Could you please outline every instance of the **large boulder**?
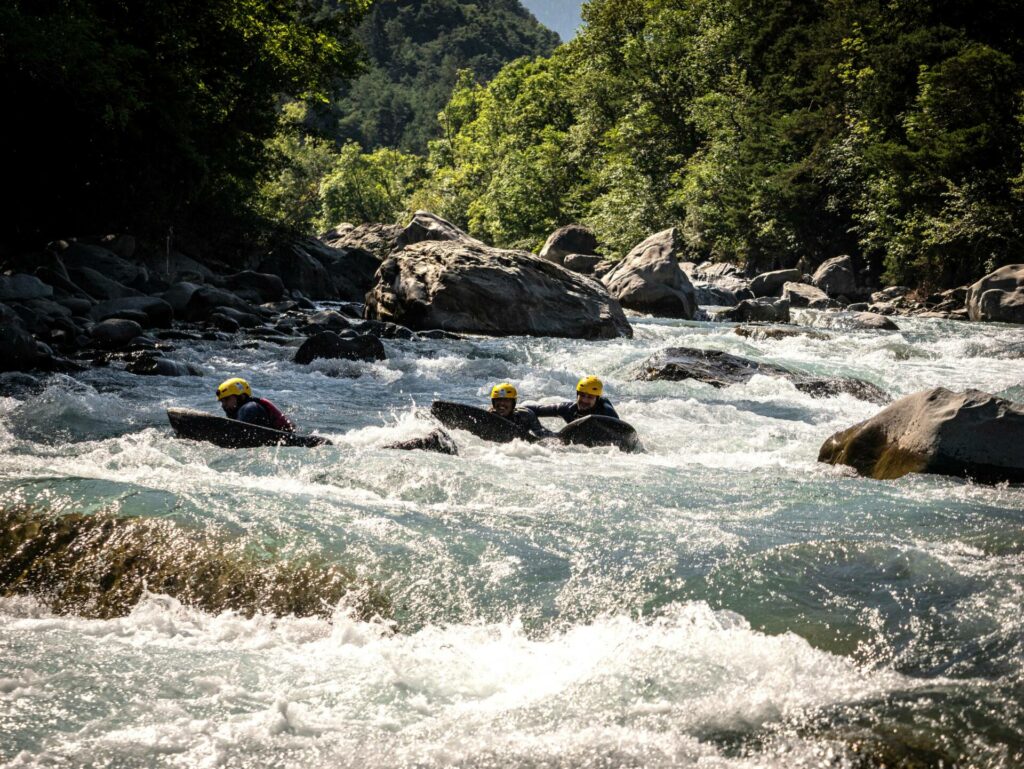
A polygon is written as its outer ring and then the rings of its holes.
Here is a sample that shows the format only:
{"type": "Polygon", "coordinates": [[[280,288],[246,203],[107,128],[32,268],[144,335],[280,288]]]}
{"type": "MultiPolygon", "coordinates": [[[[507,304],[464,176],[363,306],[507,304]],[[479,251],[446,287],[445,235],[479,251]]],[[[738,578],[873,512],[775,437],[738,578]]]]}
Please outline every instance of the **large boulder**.
{"type": "Polygon", "coordinates": [[[326,269],[332,281],[334,294],[338,300],[362,303],[367,292],[373,287],[375,273],[379,268],[382,260],[376,253],[360,247],[335,248],[320,243],[319,248],[310,252],[326,269]]]}
{"type": "Polygon", "coordinates": [[[782,296],[793,308],[827,309],[833,303],[825,292],[815,286],[799,282],[788,282],[783,285],[782,296]]]}
{"type": "Polygon", "coordinates": [[[285,291],[284,281],[277,275],[249,270],[226,275],[217,282],[221,287],[227,289],[249,302],[256,304],[280,301],[284,295],[285,291]]]}
{"type": "Polygon", "coordinates": [[[61,258],[68,272],[70,278],[81,285],[76,274],[80,269],[85,268],[99,273],[110,280],[131,288],[137,288],[148,280],[148,272],[145,267],[121,257],[105,247],[76,242],[70,244],[61,254],[61,258]]]}
{"type": "Polygon", "coordinates": [[[573,254],[578,255],[596,255],[598,243],[596,236],[589,228],[579,224],[569,224],[558,229],[551,234],[540,251],[540,257],[558,264],[565,265],[566,257],[573,254]]]}
{"type": "Polygon", "coordinates": [[[583,274],[593,274],[598,265],[603,261],[603,257],[597,255],[575,254],[569,254],[564,257],[563,266],[575,272],[583,274]]]}
{"type": "Polygon", "coordinates": [[[260,262],[259,271],[280,276],[286,287],[313,299],[336,299],[333,281],[326,267],[310,252],[322,244],[311,238],[291,242],[277,247],[260,262]]]}
{"type": "Polygon", "coordinates": [[[413,219],[404,229],[396,240],[395,246],[396,250],[419,243],[431,241],[452,242],[459,242],[471,245],[483,245],[483,244],[443,218],[426,211],[417,211],[414,215],[413,219]]]}
{"type": "Polygon", "coordinates": [[[184,319],[195,322],[205,320],[220,307],[229,307],[244,313],[257,315],[258,311],[248,303],[233,293],[228,291],[210,286],[201,286],[192,291],[183,313],[184,319]]]}
{"type": "Polygon", "coordinates": [[[73,283],[89,296],[100,301],[141,295],[140,291],[119,282],[88,266],[80,265],[74,267],[69,266],[68,271],[73,283]]]}
{"type": "Polygon", "coordinates": [[[803,277],[798,269],[784,269],[759,274],[751,281],[750,288],[755,297],[779,296],[785,284],[792,282],[799,283],[803,277]]]}
{"type": "Polygon", "coordinates": [[[53,296],[54,291],[52,286],[48,285],[35,276],[21,273],[10,276],[0,275],[0,301],[22,301],[49,298],[53,296]]]}
{"type": "Polygon", "coordinates": [[[1024,264],[1013,264],[1002,267],[979,280],[968,288],[966,302],[969,318],[974,321],[991,321],[1024,324],[1024,264]]]}
{"type": "Polygon", "coordinates": [[[162,294],[162,298],[171,306],[175,316],[183,319],[186,315],[186,310],[193,294],[200,286],[194,283],[184,281],[172,285],[162,294]]]}
{"type": "Polygon", "coordinates": [[[171,325],[174,318],[174,310],[168,302],[159,297],[129,297],[104,301],[93,306],[90,311],[91,317],[98,321],[116,317],[128,317],[125,313],[141,313],[146,320],[145,326],[150,327],[165,328],[171,325]]]}
{"type": "Polygon", "coordinates": [[[369,223],[357,225],[344,223],[321,235],[320,239],[328,246],[337,249],[360,249],[370,253],[380,262],[387,258],[396,247],[396,243],[404,228],[400,225],[390,224],[369,223]]]}
{"type": "Polygon", "coordinates": [[[305,365],[318,358],[329,359],[341,359],[370,361],[387,359],[386,353],[379,339],[371,335],[341,336],[333,331],[324,331],[308,338],[299,348],[294,357],[294,362],[305,365]]]}
{"type": "Polygon", "coordinates": [[[944,474],[971,478],[984,482],[1024,482],[1024,406],[977,390],[958,393],[941,387],[905,396],[869,419],[831,436],[821,447],[818,461],[852,466],[863,475],[878,479],[894,479],[911,472],[944,474]]]}
{"type": "Polygon", "coordinates": [[[844,296],[849,297],[857,295],[859,291],[853,261],[850,256],[843,255],[831,258],[822,263],[814,273],[812,279],[812,284],[826,293],[830,297],[844,296]]]}
{"type": "Polygon", "coordinates": [[[680,266],[680,256],[684,247],[677,228],[671,228],[651,236],[631,250],[623,260],[601,279],[610,294],[624,307],[638,311],[669,317],[692,319],[697,308],[696,294],[693,286],[680,266]]]}
{"type": "Polygon", "coordinates": [[[813,397],[831,397],[846,393],[859,399],[877,403],[887,402],[888,398],[883,390],[872,383],[855,379],[818,377],[784,368],[777,365],[753,360],[722,351],[680,347],[672,347],[657,353],[642,364],[636,376],[638,380],[655,381],[676,381],[695,380],[720,388],[748,382],[754,375],[761,375],[785,378],[793,383],[797,389],[813,397]]]}
{"type": "Polygon", "coordinates": [[[396,252],[379,267],[373,289],[366,295],[366,318],[395,322],[416,330],[439,329],[455,332],[495,335],[525,335],[585,338],[611,338],[633,334],[620,306],[597,282],[528,253],[490,248],[467,237],[455,240],[419,242],[396,252]]]}

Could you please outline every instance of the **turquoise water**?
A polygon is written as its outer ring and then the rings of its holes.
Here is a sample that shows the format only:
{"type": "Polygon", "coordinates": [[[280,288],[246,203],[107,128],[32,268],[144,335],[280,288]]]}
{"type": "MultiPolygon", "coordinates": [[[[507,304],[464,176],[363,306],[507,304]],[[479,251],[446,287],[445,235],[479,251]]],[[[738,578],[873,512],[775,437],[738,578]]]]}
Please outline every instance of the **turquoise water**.
{"type": "Polygon", "coordinates": [[[330,619],[204,614],[161,595],[147,595],[129,616],[109,621],[55,615],[31,598],[0,599],[0,759],[12,766],[829,767],[888,765],[1008,767],[1024,765],[1024,490],[927,475],[879,483],[815,461],[827,436],[875,413],[880,407],[845,396],[817,400],[772,377],[720,390],[702,384],[631,381],[637,365],[656,350],[676,344],[721,349],[815,373],[867,379],[896,397],[931,386],[974,387],[1024,401],[1024,340],[1019,327],[900,319],[900,333],[829,332],[827,339],[751,340],[735,335],[727,325],[635,318],[636,338],[603,342],[524,338],[386,343],[388,362],[290,364],[291,348],[196,342],[175,353],[208,373],[204,378],[141,378],[110,368],[52,380],[41,394],[0,400],[0,505],[35,504],[51,510],[168,517],[194,528],[214,527],[279,557],[319,552],[384,585],[396,603],[394,622],[357,622],[341,604],[330,619]],[[483,403],[494,381],[515,381],[524,400],[559,401],[583,373],[598,373],[622,416],[638,428],[647,453],[485,442],[456,431],[460,457],[388,450],[382,446],[432,430],[427,410],[434,397],[483,403]],[[243,375],[305,428],[331,437],[334,448],[228,450],[172,439],[164,411],[169,405],[215,410],[213,388],[228,375],[243,375]]]}

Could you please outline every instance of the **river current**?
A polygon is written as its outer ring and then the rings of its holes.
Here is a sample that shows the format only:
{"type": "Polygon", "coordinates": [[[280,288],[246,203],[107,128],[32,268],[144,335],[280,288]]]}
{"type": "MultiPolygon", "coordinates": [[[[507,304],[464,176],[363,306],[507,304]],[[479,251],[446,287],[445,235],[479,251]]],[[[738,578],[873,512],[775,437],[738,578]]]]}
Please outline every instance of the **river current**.
{"type": "Polygon", "coordinates": [[[1011,767],[1024,765],[1024,489],[921,474],[879,483],[815,461],[823,440],[881,408],[848,395],[814,399],[783,380],[761,376],[724,390],[693,382],[634,382],[637,365],[659,349],[677,345],[725,350],[810,373],[866,379],[896,397],[929,387],[976,388],[1024,401],[1024,338],[1019,327],[900,318],[901,332],[826,332],[774,341],[739,337],[728,325],[634,318],[635,338],[598,342],[533,338],[385,341],[388,361],[290,363],[294,348],[221,342],[182,342],[174,356],[203,368],[203,378],[136,377],[114,367],[48,380],[43,391],[0,399],[0,506],[171,519],[186,528],[213,529],[281,558],[310,552],[345,565],[386,590],[395,608],[389,620],[357,620],[342,601],[328,618],[202,612],[160,593],[147,593],[127,617],[102,620],[55,613],[32,597],[0,598],[0,763],[10,766],[228,767],[813,767],[918,766],[1011,767]],[[457,430],[458,456],[382,448],[432,430],[427,410],[434,398],[485,404],[492,383],[512,380],[524,401],[568,399],[579,375],[602,376],[609,399],[642,436],[646,453],[519,443],[490,444],[457,430]],[[215,411],[214,386],[228,376],[244,376],[306,430],[331,437],[334,447],[227,450],[173,438],[164,411],[172,405],[215,411]]]}

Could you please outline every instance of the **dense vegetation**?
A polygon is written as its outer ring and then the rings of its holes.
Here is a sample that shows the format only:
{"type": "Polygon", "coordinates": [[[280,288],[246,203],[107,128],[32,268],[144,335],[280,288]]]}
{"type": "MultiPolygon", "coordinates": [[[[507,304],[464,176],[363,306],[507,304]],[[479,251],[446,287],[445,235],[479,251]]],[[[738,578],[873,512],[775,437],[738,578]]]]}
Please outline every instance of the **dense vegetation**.
{"type": "Polygon", "coordinates": [[[37,243],[53,237],[128,230],[145,235],[177,225],[179,231],[222,232],[244,220],[261,179],[272,167],[267,140],[275,134],[282,97],[326,97],[335,81],[353,69],[355,47],[351,35],[370,3],[366,0],[166,0],[129,3],[98,0],[11,0],[0,5],[0,99],[9,107],[2,158],[8,185],[7,224],[0,241],[9,246],[37,243]]]}
{"type": "Polygon", "coordinates": [[[354,141],[369,150],[386,147],[421,153],[427,150],[427,141],[441,135],[436,115],[450,97],[459,69],[470,69],[481,83],[490,80],[505,64],[522,56],[549,55],[559,42],[557,34],[538,24],[517,0],[377,0],[356,35],[366,51],[367,71],[344,88],[341,95],[316,122],[324,132],[336,139],[354,141]]]}

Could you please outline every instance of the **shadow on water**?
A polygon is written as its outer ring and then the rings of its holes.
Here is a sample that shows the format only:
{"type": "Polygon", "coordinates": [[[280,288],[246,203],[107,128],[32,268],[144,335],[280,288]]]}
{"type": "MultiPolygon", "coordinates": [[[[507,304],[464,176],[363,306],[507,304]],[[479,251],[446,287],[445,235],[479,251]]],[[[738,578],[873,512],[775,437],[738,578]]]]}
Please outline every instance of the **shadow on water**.
{"type": "Polygon", "coordinates": [[[341,600],[361,619],[391,616],[391,601],[380,588],[359,579],[351,570],[313,555],[302,560],[280,561],[252,554],[241,540],[230,540],[213,533],[185,528],[169,520],[77,514],[49,515],[26,507],[0,509],[0,596],[31,595],[58,613],[105,619],[127,615],[146,591],[168,595],[211,614],[231,609],[250,617],[257,613],[330,617],[341,600]]]}

